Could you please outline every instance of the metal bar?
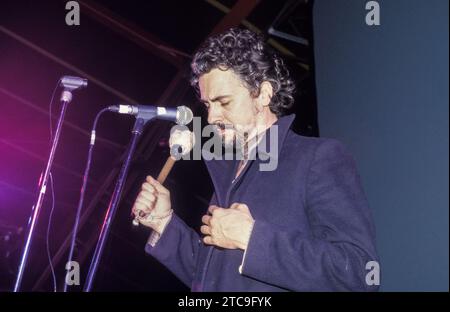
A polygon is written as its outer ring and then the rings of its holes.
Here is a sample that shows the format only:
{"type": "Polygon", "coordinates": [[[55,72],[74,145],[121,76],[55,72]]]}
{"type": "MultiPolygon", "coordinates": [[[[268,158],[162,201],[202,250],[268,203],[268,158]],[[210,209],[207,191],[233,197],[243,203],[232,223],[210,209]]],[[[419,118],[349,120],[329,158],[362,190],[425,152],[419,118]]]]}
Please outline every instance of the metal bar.
{"type": "MultiPolygon", "coordinates": [[[[83,291],[87,292],[91,292],[95,281],[96,274],[98,270],[102,257],[115,215],[119,206],[124,185],[126,181],[133,156],[139,139],[142,133],[144,126],[149,120],[143,119],[142,120],[139,115],[136,118],[135,124],[132,132],[132,136],[125,160],[116,183],[114,191],[102,225],[99,237],[91,263],[87,277],[86,283],[84,286],[83,291]]],[[[64,290],[68,289],[65,286],[64,290]]]]}
{"type": "Polygon", "coordinates": [[[288,40],[307,46],[309,45],[309,41],[307,39],[297,36],[292,35],[287,33],[275,30],[273,27],[270,27],[268,31],[269,34],[288,40]]]}
{"type": "MultiPolygon", "coordinates": [[[[4,144],[21,152],[33,158],[37,159],[41,161],[45,161],[47,159],[41,156],[22,147],[8,141],[0,138],[0,143],[4,144]]],[[[64,172],[69,174],[78,178],[82,178],[83,176],[77,172],[67,168],[66,167],[55,162],[54,167],[58,168],[64,172]]],[[[91,181],[88,183],[95,184],[97,183],[95,181],[91,181]]]]}
{"type": "MultiPolygon", "coordinates": [[[[35,110],[40,113],[44,114],[48,116],[49,114],[48,110],[46,110],[35,104],[31,102],[26,100],[10,91],[0,87],[0,92],[1,92],[18,102],[27,106],[35,110]]],[[[81,133],[90,138],[90,132],[87,131],[80,127],[75,124],[68,121],[64,121],[63,125],[81,133]]],[[[102,142],[111,146],[112,147],[123,150],[124,148],[123,146],[117,143],[97,135],[96,140],[102,142]]],[[[52,119],[56,120],[57,118],[56,116],[52,116],[52,119]]]]}
{"type": "Polygon", "coordinates": [[[210,34],[214,34],[222,32],[230,28],[238,25],[250,14],[252,10],[256,7],[260,0],[245,0],[247,1],[240,0],[235,4],[229,12],[214,28],[210,34]]]}
{"type": "Polygon", "coordinates": [[[53,54],[42,48],[16,33],[0,25],[0,31],[35,51],[41,54],[57,63],[66,68],[86,78],[91,82],[97,85],[107,91],[115,95],[125,101],[132,104],[137,104],[139,102],[111,87],[105,83],[84,71],[73,65],[67,62],[53,54]]]}
{"type": "Polygon", "coordinates": [[[45,196],[48,181],[52,167],[54,158],[59,141],[60,134],[61,134],[64,117],[68,106],[72,98],[72,95],[70,91],[64,90],[61,98],[62,106],[50,152],[48,160],[42,179],[42,181],[39,186],[40,188],[38,197],[36,202],[32,209],[32,215],[27,226],[27,238],[23,250],[14,287],[14,292],[17,292],[21,290],[23,276],[28,263],[28,257],[34,235],[33,235],[37,225],[39,216],[45,196]]]}
{"type": "MultiPolygon", "coordinates": [[[[295,58],[296,56],[295,54],[283,45],[276,40],[272,38],[268,38],[267,43],[280,52],[284,55],[287,56],[295,58]]],[[[227,14],[231,9],[216,0],[206,0],[204,1],[208,3],[222,12],[227,14]]],[[[262,33],[262,30],[258,28],[258,27],[251,23],[246,19],[245,19],[240,23],[250,30],[256,33],[262,33]]],[[[299,65],[306,70],[309,70],[309,65],[304,63],[298,62],[299,65]]]]}
{"type": "Polygon", "coordinates": [[[100,5],[88,0],[79,1],[83,13],[114,31],[122,36],[126,39],[131,41],[158,57],[163,59],[173,65],[177,68],[181,68],[184,62],[184,58],[188,58],[191,56],[183,52],[179,51],[174,48],[169,46],[153,35],[145,31],[139,27],[122,18],[108,9],[100,5]]]}

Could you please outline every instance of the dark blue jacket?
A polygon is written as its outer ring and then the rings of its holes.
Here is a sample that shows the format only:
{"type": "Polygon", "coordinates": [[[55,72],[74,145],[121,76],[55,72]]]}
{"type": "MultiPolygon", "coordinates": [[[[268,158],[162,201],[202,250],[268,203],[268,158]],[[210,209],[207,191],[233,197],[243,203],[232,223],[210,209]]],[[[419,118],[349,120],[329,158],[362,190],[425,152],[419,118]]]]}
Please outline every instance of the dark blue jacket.
{"type": "Polygon", "coordinates": [[[155,247],[146,246],[146,251],[157,259],[194,291],[354,291],[377,290],[377,286],[367,286],[366,281],[366,262],[377,260],[374,226],[353,158],[338,141],[331,139],[303,137],[290,130],[294,115],[282,117],[277,121],[279,141],[278,168],[274,171],[260,171],[258,164],[262,161],[257,159],[250,162],[236,181],[232,183],[238,164],[236,160],[212,160],[206,162],[215,190],[211,203],[225,208],[236,202],[247,204],[255,221],[241,274],[239,270],[244,254],[243,250],[230,250],[204,245],[199,235],[174,214],[155,247]]]}

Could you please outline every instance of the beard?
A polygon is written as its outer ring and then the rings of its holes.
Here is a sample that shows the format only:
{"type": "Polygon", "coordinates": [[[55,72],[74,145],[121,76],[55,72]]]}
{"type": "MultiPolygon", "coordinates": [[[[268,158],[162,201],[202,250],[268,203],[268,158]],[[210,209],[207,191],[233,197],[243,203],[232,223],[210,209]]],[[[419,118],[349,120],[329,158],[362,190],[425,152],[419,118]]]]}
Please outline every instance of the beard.
{"type": "Polygon", "coordinates": [[[236,132],[233,126],[231,125],[226,125],[222,123],[216,123],[214,129],[215,133],[218,135],[221,140],[222,145],[226,148],[231,148],[236,145],[237,140],[236,136],[236,132]]]}
{"type": "Polygon", "coordinates": [[[237,150],[241,149],[244,145],[248,136],[248,133],[239,131],[234,126],[230,124],[226,125],[221,123],[216,123],[214,129],[217,135],[221,138],[222,144],[226,149],[232,149],[237,150]]]}

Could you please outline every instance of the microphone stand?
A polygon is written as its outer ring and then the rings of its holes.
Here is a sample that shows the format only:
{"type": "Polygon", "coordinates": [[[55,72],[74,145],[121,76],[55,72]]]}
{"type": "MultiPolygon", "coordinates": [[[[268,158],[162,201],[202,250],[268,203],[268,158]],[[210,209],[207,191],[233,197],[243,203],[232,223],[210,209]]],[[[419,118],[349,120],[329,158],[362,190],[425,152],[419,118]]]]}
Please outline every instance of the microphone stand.
{"type": "Polygon", "coordinates": [[[101,229],[98,241],[94,253],[89,269],[85,285],[83,291],[86,292],[91,292],[93,284],[107,239],[111,226],[112,221],[116,212],[120,199],[123,188],[129,169],[133,153],[134,153],[138,140],[146,123],[158,115],[154,114],[144,113],[137,113],[136,120],[132,132],[131,144],[129,145],[125,161],[119,174],[118,180],[116,182],[115,188],[108,207],[101,229]]]}
{"type": "Polygon", "coordinates": [[[65,114],[68,106],[72,99],[72,92],[70,92],[76,88],[65,87],[62,93],[61,98],[62,106],[56,129],[55,135],[52,144],[49,157],[43,176],[41,177],[39,194],[36,202],[32,209],[32,214],[28,222],[27,229],[26,242],[23,249],[14,288],[14,292],[20,291],[24,272],[28,262],[28,257],[34,234],[43,203],[46,191],[46,189],[53,162],[61,131],[65,114]]]}

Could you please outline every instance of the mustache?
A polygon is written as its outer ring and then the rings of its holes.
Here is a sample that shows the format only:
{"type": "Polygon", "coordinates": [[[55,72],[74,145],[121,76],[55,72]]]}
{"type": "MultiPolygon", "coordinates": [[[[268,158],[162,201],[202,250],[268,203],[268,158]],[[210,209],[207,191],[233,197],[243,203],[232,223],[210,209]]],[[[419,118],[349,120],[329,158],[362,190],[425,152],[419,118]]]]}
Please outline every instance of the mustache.
{"type": "Polygon", "coordinates": [[[217,122],[212,124],[214,125],[214,126],[223,131],[226,129],[230,130],[234,130],[237,136],[238,137],[244,140],[247,140],[249,136],[249,132],[246,131],[242,133],[238,131],[236,127],[234,125],[230,124],[226,124],[222,122],[217,122]]]}
{"type": "Polygon", "coordinates": [[[215,125],[213,126],[215,126],[221,130],[230,129],[234,130],[234,126],[230,124],[226,124],[221,122],[217,122],[213,124],[215,125]]]}
{"type": "Polygon", "coordinates": [[[211,124],[213,125],[219,129],[223,131],[226,129],[230,130],[234,130],[238,136],[243,138],[246,139],[248,138],[250,134],[248,131],[240,132],[234,125],[230,124],[226,124],[222,122],[218,122],[211,124]]]}

